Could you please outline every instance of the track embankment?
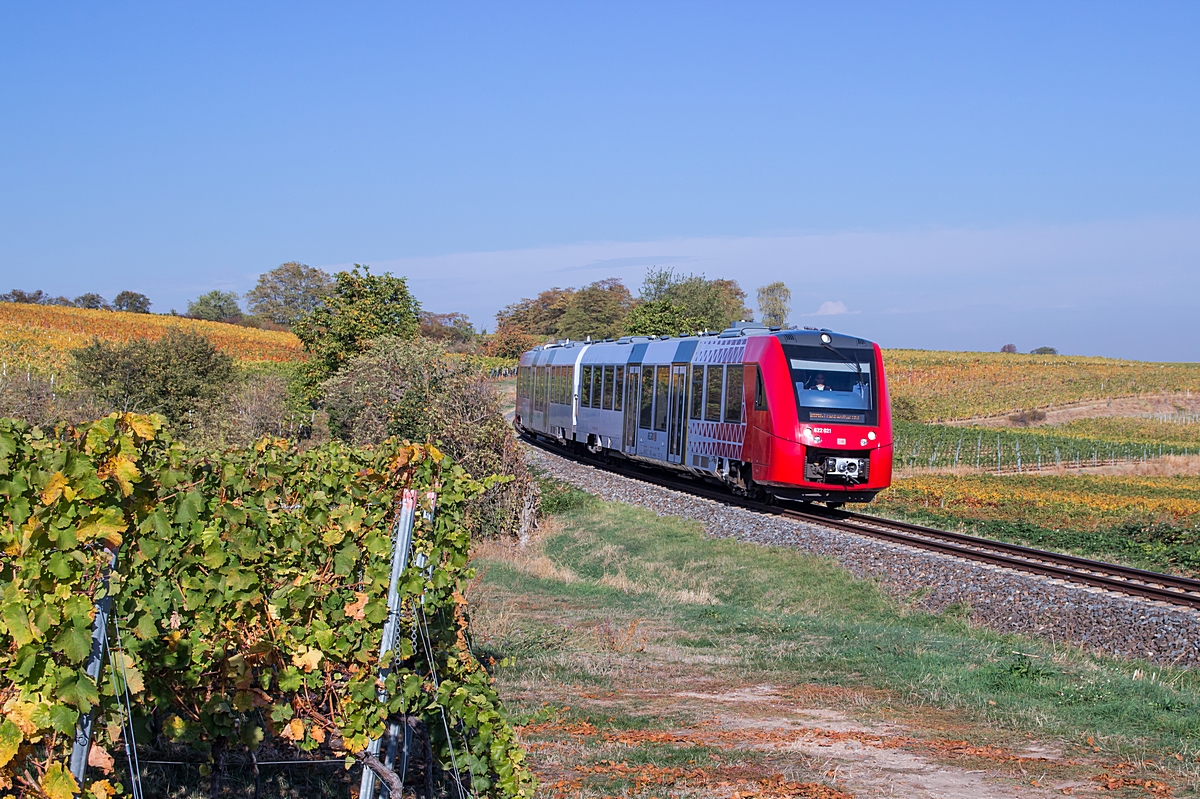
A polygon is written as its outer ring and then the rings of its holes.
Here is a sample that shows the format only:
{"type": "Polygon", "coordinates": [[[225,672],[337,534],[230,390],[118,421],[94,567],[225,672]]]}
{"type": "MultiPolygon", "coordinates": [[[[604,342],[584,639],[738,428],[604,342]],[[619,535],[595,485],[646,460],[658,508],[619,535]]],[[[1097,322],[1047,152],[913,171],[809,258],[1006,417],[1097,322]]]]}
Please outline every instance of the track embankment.
{"type": "Polygon", "coordinates": [[[528,446],[528,458],[546,473],[605,499],[646,507],[664,515],[687,517],[703,524],[707,535],[775,546],[788,546],[832,558],[861,578],[877,580],[890,593],[917,609],[939,612],[960,606],[977,623],[997,631],[1035,635],[1111,655],[1182,666],[1200,666],[1200,611],[1018,571],[875,539],[815,522],[799,521],[692,495],[603,470],[528,446]]]}

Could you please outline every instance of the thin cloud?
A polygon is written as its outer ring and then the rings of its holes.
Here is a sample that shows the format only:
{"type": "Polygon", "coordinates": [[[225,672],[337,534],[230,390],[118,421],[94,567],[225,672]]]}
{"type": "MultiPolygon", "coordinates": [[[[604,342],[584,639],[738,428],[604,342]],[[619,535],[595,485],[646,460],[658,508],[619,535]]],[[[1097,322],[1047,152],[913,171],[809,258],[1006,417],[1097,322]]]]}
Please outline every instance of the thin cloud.
{"type": "Polygon", "coordinates": [[[561,272],[570,271],[609,269],[617,269],[664,264],[686,263],[700,260],[697,256],[677,255],[675,256],[642,256],[622,257],[596,260],[587,264],[567,267],[556,270],[561,272]]]}

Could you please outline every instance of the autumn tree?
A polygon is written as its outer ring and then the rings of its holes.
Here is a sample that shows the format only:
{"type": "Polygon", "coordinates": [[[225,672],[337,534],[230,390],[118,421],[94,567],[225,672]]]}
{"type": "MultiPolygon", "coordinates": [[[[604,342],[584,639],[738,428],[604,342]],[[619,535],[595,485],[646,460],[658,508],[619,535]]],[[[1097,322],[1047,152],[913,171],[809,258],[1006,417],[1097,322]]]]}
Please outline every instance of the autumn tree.
{"type": "Polygon", "coordinates": [[[352,270],[336,273],[332,288],[320,305],[295,319],[292,329],[312,357],[304,365],[306,387],[312,397],[316,397],[317,383],[336,373],[355,356],[366,351],[372,341],[388,335],[408,340],[417,337],[419,329],[420,304],[409,291],[406,279],[388,274],[372,275],[368,266],[355,264],[352,270]]]}
{"type": "Polygon", "coordinates": [[[790,309],[791,291],[782,281],[776,281],[757,289],[757,302],[762,322],[768,326],[777,327],[787,327],[790,309]]]}
{"type": "Polygon", "coordinates": [[[692,334],[704,329],[705,325],[704,320],[689,314],[688,310],[681,304],[668,299],[661,299],[652,301],[638,303],[628,315],[625,322],[625,334],[630,335],[655,336],[660,335],[681,335],[692,334]]]}
{"type": "Polygon", "coordinates": [[[334,281],[329,274],[318,268],[312,267],[292,260],[259,276],[257,286],[246,294],[249,310],[255,315],[279,325],[291,326],[300,316],[311,312],[317,308],[331,289],[334,281]]]}
{"type": "Polygon", "coordinates": [[[73,302],[74,306],[80,308],[97,310],[100,309],[109,309],[110,307],[104,297],[97,293],[89,292],[75,298],[73,302]]]}
{"type": "Polygon", "coordinates": [[[622,335],[626,318],[633,304],[632,294],[619,278],[614,277],[592,283],[571,295],[557,324],[557,335],[561,338],[581,340],[589,336],[595,339],[615,338],[622,335]]]}
{"type": "Polygon", "coordinates": [[[419,318],[419,327],[421,336],[425,338],[440,342],[448,346],[460,346],[472,343],[477,335],[473,325],[465,314],[456,312],[439,314],[426,311],[421,311],[419,318]]]}

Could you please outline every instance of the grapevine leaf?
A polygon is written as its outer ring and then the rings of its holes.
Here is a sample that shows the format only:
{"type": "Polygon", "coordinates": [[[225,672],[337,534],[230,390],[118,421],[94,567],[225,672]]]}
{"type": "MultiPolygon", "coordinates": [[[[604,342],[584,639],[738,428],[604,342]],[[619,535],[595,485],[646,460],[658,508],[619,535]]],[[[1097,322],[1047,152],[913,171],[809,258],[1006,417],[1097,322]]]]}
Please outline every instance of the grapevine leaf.
{"type": "Polygon", "coordinates": [[[106,508],[99,512],[89,515],[81,524],[77,531],[77,537],[82,543],[97,538],[102,539],[115,546],[121,542],[121,534],[129,528],[119,510],[115,508],[106,508]]]}
{"type": "Polygon", "coordinates": [[[59,684],[58,698],[62,701],[77,708],[84,713],[90,712],[92,707],[99,702],[99,695],[95,686],[90,679],[84,675],[70,675],[59,684]]]}
{"type": "Polygon", "coordinates": [[[72,624],[65,627],[56,638],[53,645],[54,650],[62,653],[73,663],[79,663],[86,659],[92,648],[91,630],[77,624],[72,624]]]}
{"type": "Polygon", "coordinates": [[[0,725],[0,766],[7,764],[16,754],[23,739],[21,729],[12,721],[6,718],[0,725]]]}
{"type": "Polygon", "coordinates": [[[50,707],[48,723],[54,729],[64,735],[69,735],[74,732],[79,716],[78,712],[64,705],[57,704],[50,707]]]}
{"type": "Polygon", "coordinates": [[[0,614],[9,632],[17,646],[20,647],[32,642],[34,638],[30,623],[26,611],[22,606],[11,601],[6,601],[0,614]]]}
{"type": "Polygon", "coordinates": [[[41,783],[41,789],[49,799],[71,799],[79,792],[80,788],[73,775],[58,763],[53,763],[46,770],[41,783]]]}
{"type": "Polygon", "coordinates": [[[68,481],[66,477],[61,471],[57,471],[51,477],[41,494],[41,500],[42,504],[48,506],[53,504],[63,493],[63,489],[68,486],[68,481]]]}

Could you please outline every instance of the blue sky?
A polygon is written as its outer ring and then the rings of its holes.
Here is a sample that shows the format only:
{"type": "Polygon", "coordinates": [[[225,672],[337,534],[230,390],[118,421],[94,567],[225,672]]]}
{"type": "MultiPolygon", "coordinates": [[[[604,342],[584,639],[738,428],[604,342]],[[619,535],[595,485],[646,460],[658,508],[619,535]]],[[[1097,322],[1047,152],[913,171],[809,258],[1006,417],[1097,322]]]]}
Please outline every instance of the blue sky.
{"type": "Polygon", "coordinates": [[[1057,346],[1065,352],[1200,361],[1200,47],[1200,5],[1194,3],[450,4],[0,4],[0,290],[41,288],[56,294],[141,290],[164,312],[213,287],[244,292],[261,272],[292,258],[332,270],[357,261],[408,276],[426,308],[464,311],[489,328],[496,308],[550,285],[578,285],[615,274],[636,289],[648,264],[738,279],[746,290],[778,278],[794,290],[794,322],[854,331],[890,345],[956,349],[1057,346]]]}

